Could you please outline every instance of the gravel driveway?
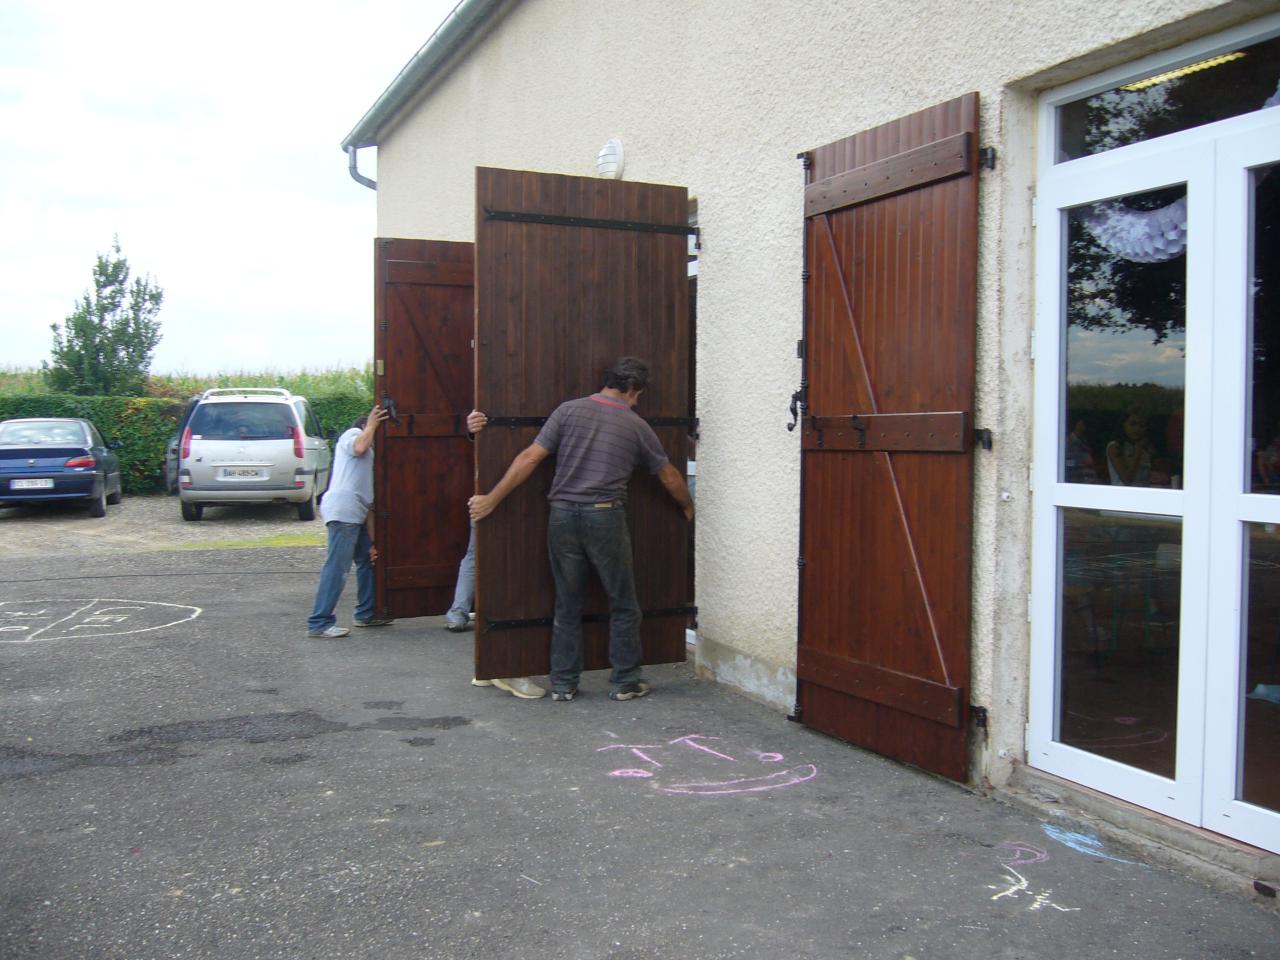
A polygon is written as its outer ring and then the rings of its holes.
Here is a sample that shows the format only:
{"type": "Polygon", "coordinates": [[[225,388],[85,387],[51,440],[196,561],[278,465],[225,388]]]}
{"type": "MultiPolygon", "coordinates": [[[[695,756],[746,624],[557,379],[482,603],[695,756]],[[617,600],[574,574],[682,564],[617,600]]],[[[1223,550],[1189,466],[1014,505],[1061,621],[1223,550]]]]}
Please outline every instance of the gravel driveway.
{"type": "Polygon", "coordinates": [[[181,520],[178,497],[159,495],[126,496],[120,505],[108,505],[105,519],[90,518],[82,502],[0,508],[0,559],[36,555],[83,555],[139,552],[205,547],[322,545],[325,535],[322,521],[298,521],[296,506],[281,504],[232,504],[205,508],[203,521],[193,522],[181,520]]]}

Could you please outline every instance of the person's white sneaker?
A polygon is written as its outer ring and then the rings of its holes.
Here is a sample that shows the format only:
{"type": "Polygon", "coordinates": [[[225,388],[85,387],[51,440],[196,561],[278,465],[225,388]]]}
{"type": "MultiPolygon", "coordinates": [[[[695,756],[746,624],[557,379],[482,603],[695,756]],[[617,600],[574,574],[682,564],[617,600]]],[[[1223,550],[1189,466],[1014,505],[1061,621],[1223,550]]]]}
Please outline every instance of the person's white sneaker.
{"type": "Polygon", "coordinates": [[[545,689],[526,678],[506,678],[500,679],[494,678],[491,683],[500,689],[504,690],[519,698],[526,699],[535,699],[543,697],[546,693],[545,689]]]}
{"type": "Polygon", "coordinates": [[[336,639],[347,636],[351,631],[347,628],[334,625],[322,631],[313,631],[309,630],[307,634],[308,638],[325,639],[336,639]]]}

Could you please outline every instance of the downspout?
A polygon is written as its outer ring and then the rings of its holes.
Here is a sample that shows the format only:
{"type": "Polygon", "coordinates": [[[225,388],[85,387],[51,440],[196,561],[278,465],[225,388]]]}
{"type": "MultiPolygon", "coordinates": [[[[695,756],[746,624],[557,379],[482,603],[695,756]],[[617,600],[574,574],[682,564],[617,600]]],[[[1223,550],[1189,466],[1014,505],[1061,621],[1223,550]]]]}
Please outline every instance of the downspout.
{"type": "Polygon", "coordinates": [[[377,187],[376,181],[362,175],[358,170],[358,148],[355,146],[349,146],[345,149],[348,155],[348,168],[351,176],[357,183],[376,191],[377,187]]]}
{"type": "Polygon", "coordinates": [[[376,146],[384,129],[434,79],[443,74],[457,58],[508,10],[521,0],[458,0],[455,7],[407,65],[402,70],[341,144],[341,148],[347,153],[349,174],[356,182],[373,190],[377,189],[376,181],[359,174],[356,152],[363,147],[376,146]]]}

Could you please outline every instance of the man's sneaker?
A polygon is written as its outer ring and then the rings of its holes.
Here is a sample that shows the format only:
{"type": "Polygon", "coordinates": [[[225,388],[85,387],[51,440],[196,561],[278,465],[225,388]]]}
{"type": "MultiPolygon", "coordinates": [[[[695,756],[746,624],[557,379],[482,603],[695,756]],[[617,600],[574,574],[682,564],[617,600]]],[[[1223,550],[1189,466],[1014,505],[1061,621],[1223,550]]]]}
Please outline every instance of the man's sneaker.
{"type": "Polygon", "coordinates": [[[616,687],[610,694],[610,699],[617,701],[625,701],[646,696],[650,691],[650,685],[644,681],[640,681],[616,687]]]}
{"type": "Polygon", "coordinates": [[[566,690],[551,690],[551,698],[553,701],[564,702],[572,701],[575,697],[577,693],[577,687],[566,690]]]}
{"type": "Polygon", "coordinates": [[[541,698],[546,694],[546,690],[526,678],[506,678],[500,679],[496,678],[491,682],[494,686],[506,691],[519,698],[526,699],[534,699],[541,698]]]}
{"type": "Polygon", "coordinates": [[[461,622],[447,621],[444,628],[450,632],[457,633],[466,632],[472,629],[471,623],[464,621],[461,622]]]}
{"type": "Polygon", "coordinates": [[[394,623],[394,618],[385,617],[383,618],[376,617],[368,620],[361,620],[357,619],[353,620],[354,626],[362,628],[373,627],[378,627],[388,625],[394,623]]]}
{"type": "Polygon", "coordinates": [[[493,686],[493,680],[484,680],[472,677],[471,684],[478,687],[486,687],[493,686]]]}
{"type": "Polygon", "coordinates": [[[325,639],[336,639],[347,636],[350,632],[348,628],[333,625],[324,630],[309,630],[307,634],[308,638],[325,639]]]}

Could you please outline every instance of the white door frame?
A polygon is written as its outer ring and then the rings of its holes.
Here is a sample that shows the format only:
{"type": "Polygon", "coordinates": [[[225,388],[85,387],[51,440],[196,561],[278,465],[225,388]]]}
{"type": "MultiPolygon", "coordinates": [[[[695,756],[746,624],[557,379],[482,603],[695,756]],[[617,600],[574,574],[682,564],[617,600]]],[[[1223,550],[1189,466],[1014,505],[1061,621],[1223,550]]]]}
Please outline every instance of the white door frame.
{"type": "Polygon", "coordinates": [[[1212,455],[1216,468],[1212,507],[1211,575],[1208,585],[1211,623],[1217,625],[1218,636],[1210,641],[1205,681],[1210,703],[1235,704],[1237,709],[1210,710],[1205,721],[1206,754],[1203,825],[1254,844],[1274,849],[1280,841],[1280,814],[1238,800],[1242,780],[1239,759],[1243,726],[1243,653],[1245,646],[1245,522],[1280,524],[1280,495],[1247,493],[1252,452],[1248,447],[1245,428],[1250,424],[1250,304],[1247,289],[1252,264],[1249,171],[1254,167],[1280,163],[1280,108],[1251,116],[1255,122],[1218,142],[1216,203],[1219,226],[1215,286],[1218,323],[1215,328],[1217,350],[1214,375],[1216,389],[1212,455]],[[1236,643],[1228,643],[1229,629],[1234,626],[1236,643]]]}
{"type": "Polygon", "coordinates": [[[1239,641],[1227,656],[1210,639],[1209,623],[1242,625],[1242,521],[1280,522],[1280,497],[1244,494],[1248,385],[1245,280],[1248,246],[1245,168],[1274,161],[1280,140],[1280,108],[1260,111],[1055,165],[1058,106],[1143,76],[1263,39],[1280,31],[1280,16],[1275,16],[1054,91],[1041,99],[1036,225],[1036,298],[1031,679],[1027,750],[1029,764],[1170,816],[1273,849],[1280,847],[1280,815],[1235,800],[1238,790],[1237,758],[1242,700],[1239,641]],[[1185,459],[1182,490],[1071,484],[1058,480],[1064,409],[1065,211],[1072,206],[1175,184],[1187,184],[1185,459]],[[1058,737],[1061,510],[1079,508],[1168,518],[1183,523],[1176,774],[1173,780],[1061,743],[1058,737]]]}

